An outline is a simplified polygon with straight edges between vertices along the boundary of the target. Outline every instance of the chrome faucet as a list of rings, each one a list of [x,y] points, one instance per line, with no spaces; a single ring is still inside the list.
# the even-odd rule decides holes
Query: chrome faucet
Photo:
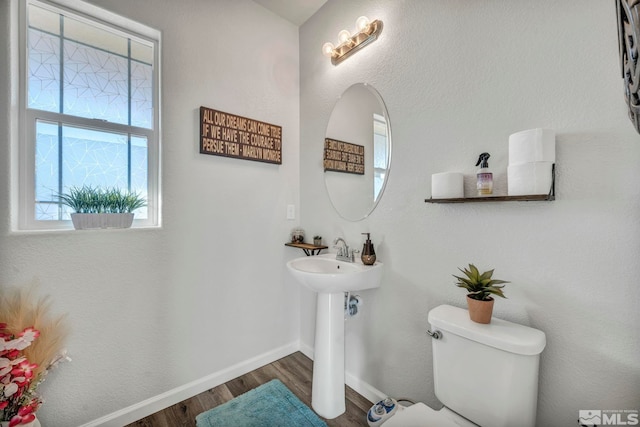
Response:
[[[339,237],[334,240],[334,246],[337,250],[336,259],[349,262],[354,262],[354,251],[349,250],[349,247],[343,238]],[[339,243],[342,243],[342,246],[338,246]]]

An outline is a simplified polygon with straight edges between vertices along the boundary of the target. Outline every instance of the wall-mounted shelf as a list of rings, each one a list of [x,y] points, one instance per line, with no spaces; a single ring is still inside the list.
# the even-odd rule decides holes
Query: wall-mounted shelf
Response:
[[[322,249],[327,249],[329,246],[320,245],[316,245],[304,243],[285,243],[285,247],[286,246],[302,249],[307,256],[316,255],[320,253]]]
[[[511,196],[495,196],[477,197],[461,198],[425,199],[425,203],[462,203],[485,202],[493,202],[516,201],[551,201],[555,200],[555,195],[549,194],[547,195],[533,195]]]
[[[550,190],[548,194],[528,195],[506,196],[484,196],[457,198],[425,199],[425,203],[462,203],[485,202],[525,201],[551,201],[555,200],[555,164],[552,164],[552,181]]]

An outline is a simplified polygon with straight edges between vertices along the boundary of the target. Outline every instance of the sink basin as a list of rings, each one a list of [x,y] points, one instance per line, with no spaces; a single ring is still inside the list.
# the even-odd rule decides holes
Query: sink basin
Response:
[[[365,265],[358,259],[353,263],[336,260],[334,254],[300,257],[287,262],[288,269],[298,281],[315,292],[322,293],[350,292],[380,287],[383,264],[378,262],[371,266]]]

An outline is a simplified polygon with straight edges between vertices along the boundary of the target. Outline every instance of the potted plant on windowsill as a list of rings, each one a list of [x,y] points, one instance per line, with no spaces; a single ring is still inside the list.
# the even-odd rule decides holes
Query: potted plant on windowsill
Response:
[[[62,204],[70,207],[73,211],[71,218],[75,229],[116,228],[131,228],[134,216],[133,211],[146,205],[145,199],[136,193],[115,188],[95,188],[91,186],[82,187],[71,187],[68,192],[59,195],[59,199]]]
[[[467,289],[468,293],[467,298],[467,303],[471,320],[478,323],[487,324],[491,321],[494,300],[491,295],[495,295],[506,298],[502,290],[504,284],[510,282],[492,278],[494,269],[481,273],[473,264],[469,264],[468,269],[458,269],[464,273],[466,277],[461,277],[453,275],[459,281],[455,284],[459,287]]]

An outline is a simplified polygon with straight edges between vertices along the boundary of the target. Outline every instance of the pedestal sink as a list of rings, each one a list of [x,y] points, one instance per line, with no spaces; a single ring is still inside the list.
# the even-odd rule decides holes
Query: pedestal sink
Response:
[[[314,360],[312,391],[312,407],[321,416],[328,419],[334,418],[345,412],[344,335],[344,307],[345,293],[380,287],[383,264],[378,262],[371,266],[363,265],[359,259],[352,263],[336,260],[335,253],[315,256],[297,258],[287,262],[287,268],[300,283],[317,293],[316,322]]]

